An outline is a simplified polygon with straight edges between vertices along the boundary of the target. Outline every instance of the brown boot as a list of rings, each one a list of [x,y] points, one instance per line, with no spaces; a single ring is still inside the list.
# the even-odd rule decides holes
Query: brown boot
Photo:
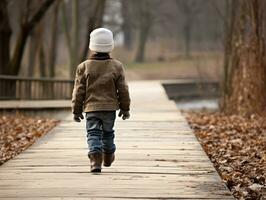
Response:
[[[112,153],[107,154],[109,153],[103,153],[103,157],[104,163],[103,165],[106,167],[110,167],[113,162],[115,159],[115,155],[116,154]]]
[[[91,166],[91,172],[101,172],[102,158],[102,154],[100,153],[94,153],[89,155]]]

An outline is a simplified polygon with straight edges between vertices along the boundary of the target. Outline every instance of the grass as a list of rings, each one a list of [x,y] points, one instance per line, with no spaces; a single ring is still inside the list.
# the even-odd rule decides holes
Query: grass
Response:
[[[222,69],[222,56],[218,54],[206,54],[202,54],[194,55],[188,59],[184,57],[180,56],[175,58],[164,61],[159,61],[145,62],[141,63],[131,62],[125,63],[128,79],[132,80],[155,79],[167,79],[190,78],[199,78],[206,79],[219,80],[221,75]]]
[[[214,80],[219,80],[221,76],[222,72],[222,53],[202,52],[194,52],[189,59],[185,57],[181,54],[173,53],[167,57],[164,57],[160,62],[156,57],[152,57],[149,55],[147,55],[147,62],[139,63],[132,61],[134,59],[132,54],[120,51],[111,56],[120,60],[124,63],[126,70],[126,75],[128,80],[144,80],[167,79],[190,78]],[[69,65],[60,65],[62,66],[57,66],[56,73],[58,77],[69,78]]]

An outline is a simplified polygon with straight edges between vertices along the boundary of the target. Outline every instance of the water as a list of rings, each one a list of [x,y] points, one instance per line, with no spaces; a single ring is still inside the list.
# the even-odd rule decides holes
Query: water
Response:
[[[218,99],[194,99],[192,100],[188,100],[176,101],[176,104],[179,109],[186,110],[197,110],[206,108],[207,109],[218,109]]]

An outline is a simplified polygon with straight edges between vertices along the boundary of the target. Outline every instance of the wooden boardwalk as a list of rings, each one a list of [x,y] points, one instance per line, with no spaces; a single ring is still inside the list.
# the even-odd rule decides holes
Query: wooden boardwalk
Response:
[[[117,199],[233,199],[229,192],[223,185],[221,180],[182,116],[177,109],[174,103],[168,100],[164,91],[159,82],[135,82],[130,84],[132,103],[131,119],[127,121],[117,120],[116,127],[117,159],[111,168],[103,168],[103,172],[97,175],[89,173],[89,161],[87,157],[85,123],[74,123],[70,114],[52,132],[24,152],[0,167],[0,199],[10,200],[14,199],[25,200],[54,200]]]

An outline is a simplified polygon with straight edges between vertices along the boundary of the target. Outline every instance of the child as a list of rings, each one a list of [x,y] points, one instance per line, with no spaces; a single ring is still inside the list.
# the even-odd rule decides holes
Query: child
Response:
[[[91,168],[91,172],[101,172],[102,160],[105,167],[110,167],[115,158],[114,153],[116,149],[114,142],[114,130],[113,128],[116,116],[116,110],[120,109],[119,116],[124,120],[130,117],[129,111],[130,107],[130,99],[128,90],[128,86],[125,79],[124,69],[122,63],[115,59],[110,58],[109,54],[114,47],[113,35],[110,30],[103,28],[98,28],[91,32],[90,37],[90,43],[89,47],[92,52],[92,54],[89,59],[78,65],[76,72],[75,84],[72,96],[72,110],[75,122],[80,122],[83,117],[82,112],[86,112],[86,120],[87,140],[89,148],[88,158],[90,158]]]

